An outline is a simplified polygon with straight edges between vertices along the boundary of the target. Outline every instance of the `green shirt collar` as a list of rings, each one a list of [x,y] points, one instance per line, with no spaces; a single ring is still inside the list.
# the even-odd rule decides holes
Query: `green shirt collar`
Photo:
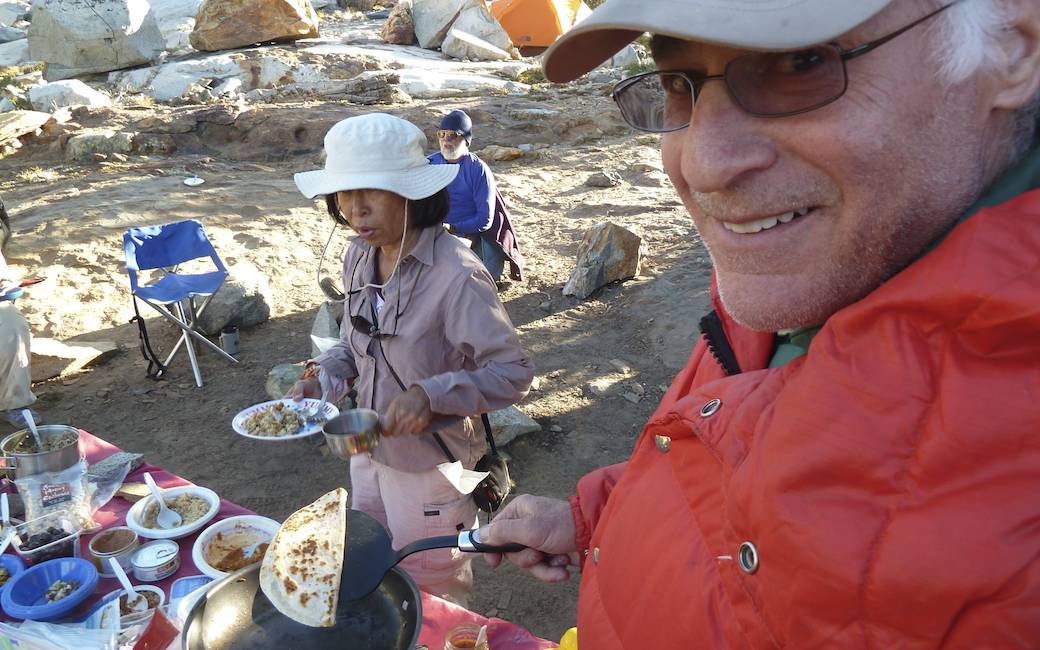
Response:
[[[1040,146],[1035,146],[1025,158],[999,177],[993,184],[955,223],[960,224],[984,208],[996,206],[1011,200],[1033,189],[1040,189]],[[820,330],[821,326],[814,326],[778,333],[776,350],[769,364],[770,368],[781,366],[806,353],[813,337]],[[945,237],[944,235],[927,249],[925,254],[938,246]]]

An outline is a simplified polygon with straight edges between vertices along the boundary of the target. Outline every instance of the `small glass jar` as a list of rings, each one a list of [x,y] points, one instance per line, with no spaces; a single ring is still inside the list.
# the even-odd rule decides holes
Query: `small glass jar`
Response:
[[[445,640],[444,650],[491,650],[486,638],[477,646],[477,639],[482,626],[472,623],[465,623],[457,626],[447,633]]]

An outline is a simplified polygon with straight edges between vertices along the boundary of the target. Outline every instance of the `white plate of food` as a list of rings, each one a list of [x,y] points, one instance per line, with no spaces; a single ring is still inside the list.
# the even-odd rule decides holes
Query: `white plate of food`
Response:
[[[153,496],[138,500],[126,514],[126,525],[140,536],[150,539],[178,539],[189,535],[200,529],[216,515],[220,507],[220,497],[212,490],[198,486],[190,485],[159,489],[161,496],[168,506],[182,516],[183,524],[175,528],[163,529],[156,522],[158,507]]]
[[[232,420],[232,426],[235,432],[247,438],[266,441],[280,441],[300,439],[321,432],[323,423],[339,414],[338,407],[327,401],[322,410],[324,421],[307,422],[305,417],[322,403],[320,399],[306,398],[298,402],[288,399],[274,400],[254,405],[238,413]]]
[[[264,553],[281,526],[277,521],[257,515],[240,515],[221,520],[211,525],[198,536],[192,548],[192,558],[197,568],[204,574],[215,579],[219,579],[238,569],[263,559]],[[249,550],[248,556],[243,552]]]

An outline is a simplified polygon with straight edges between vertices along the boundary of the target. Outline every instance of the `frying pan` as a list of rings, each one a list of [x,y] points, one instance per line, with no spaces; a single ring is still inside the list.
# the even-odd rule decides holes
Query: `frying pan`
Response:
[[[300,650],[337,647],[353,650],[412,650],[417,641],[421,618],[421,596],[413,580],[396,565],[405,557],[419,551],[456,547],[465,552],[515,552],[526,548],[518,544],[495,546],[482,544],[474,531],[466,530],[455,536],[444,536],[421,539],[394,552],[387,530],[371,516],[356,510],[348,510],[347,534],[335,627],[317,628],[301,624],[281,614],[270,602],[259,587],[260,563],[254,563],[216,582],[190,611],[184,625],[184,650],[256,650],[260,648],[290,648]]]
[[[527,548],[519,544],[510,544],[498,546],[480,543],[476,530],[463,530],[456,536],[443,536],[420,539],[396,551],[392,549],[390,536],[384,527],[372,517],[360,511],[348,510],[348,528],[340,592],[340,601],[361,598],[372,592],[380,585],[388,571],[393,568],[404,558],[419,551],[446,548],[458,548],[462,551],[476,553],[503,553],[516,552]]]
[[[354,650],[412,650],[417,643],[421,618],[421,597],[417,586],[405,572],[396,568],[386,573],[378,587],[362,599],[348,600],[341,595],[338,603],[335,626],[330,628],[312,627],[301,624],[281,614],[266,598],[259,586],[260,563],[254,563],[216,582],[191,610],[184,625],[183,648],[187,650],[256,650],[262,648],[289,648],[296,650],[347,648]]]

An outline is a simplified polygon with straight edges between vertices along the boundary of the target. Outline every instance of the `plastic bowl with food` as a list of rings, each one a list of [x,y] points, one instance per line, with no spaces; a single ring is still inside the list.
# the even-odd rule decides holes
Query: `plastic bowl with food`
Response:
[[[95,567],[87,560],[79,558],[59,558],[40,563],[15,576],[0,594],[0,602],[5,613],[14,618],[42,621],[55,620],[70,612],[94,592],[99,578]]]
[[[262,559],[266,547],[280,528],[280,524],[276,520],[254,515],[242,515],[228,518],[214,523],[197,538],[192,550],[192,558],[195,565],[202,573],[215,579],[219,579],[235,571]]]
[[[221,501],[215,492],[207,488],[196,486],[181,486],[161,490],[161,495],[167,506],[178,512],[182,518],[183,525],[168,529],[161,529],[155,519],[159,509],[154,497],[149,496],[135,503],[126,515],[126,526],[142,537],[152,539],[177,539],[190,535],[205,526],[218,512]]]
[[[25,570],[26,566],[24,562],[18,556],[10,554],[0,555],[0,593],[12,579]]]
[[[162,607],[165,603],[165,592],[158,586],[143,584],[134,586],[135,590],[147,600],[147,610],[136,612],[127,604],[126,593],[125,589],[119,589],[106,595],[102,600],[106,601],[118,597],[120,601],[120,623],[123,628],[143,621],[151,616],[156,608]]]

